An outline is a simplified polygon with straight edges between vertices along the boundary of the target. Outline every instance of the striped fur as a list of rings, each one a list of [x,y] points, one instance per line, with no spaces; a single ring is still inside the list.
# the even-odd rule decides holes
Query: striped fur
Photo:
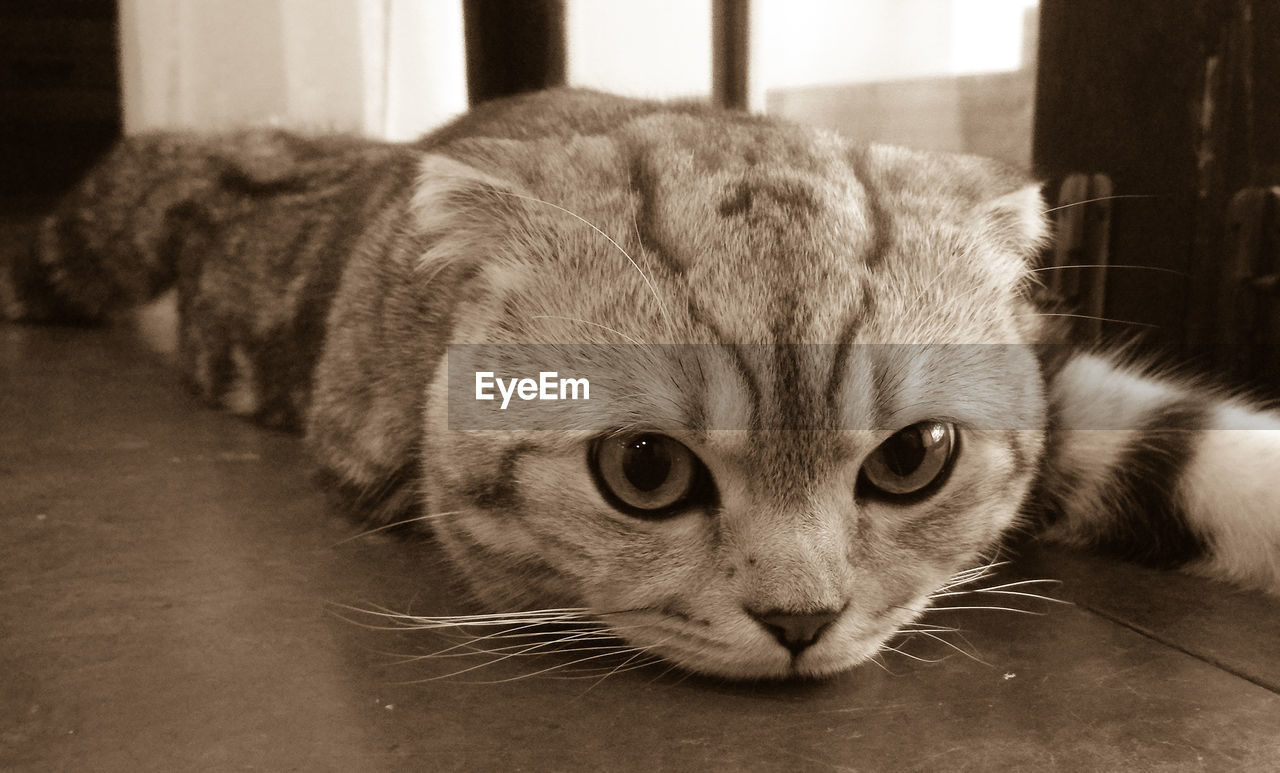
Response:
[[[1031,348],[1047,335],[1028,290],[1028,268],[1046,236],[1036,187],[982,159],[852,145],[832,134],[691,105],[636,102],[587,92],[561,91],[490,104],[410,146],[254,131],[221,138],[153,134],[124,143],[43,225],[35,245],[7,245],[0,268],[0,298],[10,319],[107,319],[177,284],[181,370],[209,401],[265,423],[304,431],[331,488],[376,524],[421,513],[474,594],[496,610],[586,606],[627,640],[693,670],[744,677],[828,674],[863,662],[927,606],[936,590],[991,555],[1011,528],[1039,523],[1050,538],[1280,593],[1280,503],[1267,481],[1280,462],[1280,418],[1190,387],[1154,380],[1090,354],[1038,359]],[[592,370],[606,399],[557,408],[555,431],[512,425],[483,431],[451,427],[450,361],[462,368],[462,345],[509,344],[494,367],[520,373],[547,357]],[[640,519],[609,504],[588,466],[600,432],[657,427],[693,450],[709,472],[713,494],[674,518]],[[923,495],[898,501],[859,494],[865,460],[897,429],[933,419],[959,426],[956,463]],[[821,635],[807,647],[788,646],[765,621],[820,620]],[[659,344],[689,345],[672,357]]]
[[[1192,384],[1157,380],[1107,358],[1087,355],[1074,358],[1057,373],[1052,384],[1056,423],[1041,487],[1046,536],[1066,543],[1095,548],[1158,567],[1179,568],[1276,593],[1280,590],[1280,496],[1271,484],[1272,471],[1280,468],[1280,416]]]

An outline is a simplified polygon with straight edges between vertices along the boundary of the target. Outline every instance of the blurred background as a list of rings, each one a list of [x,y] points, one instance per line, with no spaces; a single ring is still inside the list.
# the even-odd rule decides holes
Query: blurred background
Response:
[[[18,0],[4,3],[1,38],[10,76],[7,90],[25,104],[7,103],[14,114],[76,122],[93,121],[131,133],[155,128],[223,129],[253,124],[354,132],[391,140],[412,140],[466,109],[470,100],[564,83],[642,97],[716,98],[714,45],[740,35],[748,50],[736,51],[745,75],[737,105],[832,127],[858,139],[892,141],[917,147],[980,152],[1029,167],[1036,29],[1036,0],[755,0],[727,3],[710,0],[481,0]]]
[[[225,129],[249,124],[356,133],[397,141],[419,136],[485,99],[563,83],[646,97],[692,97],[835,129],[854,139],[992,156],[1043,179],[1059,235],[1040,276],[1079,316],[1084,336],[1137,340],[1139,349],[1205,364],[1233,379],[1269,387],[1280,383],[1280,122],[1280,3],[1267,0],[646,0],[4,0],[0,10],[0,200],[4,212],[41,207],[73,181],[121,134],[163,128]]]

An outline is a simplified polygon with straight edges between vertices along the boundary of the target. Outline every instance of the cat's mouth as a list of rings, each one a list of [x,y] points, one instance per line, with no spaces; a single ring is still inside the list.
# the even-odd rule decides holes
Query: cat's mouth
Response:
[[[677,666],[699,674],[749,680],[821,679],[829,678],[862,664],[877,654],[882,644],[891,634],[862,642],[808,649],[800,653],[792,653],[780,647],[768,652],[743,652],[738,648],[725,647],[718,652],[680,642],[670,642],[654,650]]]
[[[637,649],[692,672],[736,679],[823,679],[854,667],[874,657],[885,643],[899,632],[900,617],[911,618],[913,614],[876,615],[873,623],[845,608],[832,615],[760,615],[743,614],[739,619],[715,622],[666,608],[654,607],[602,615],[620,636]]]

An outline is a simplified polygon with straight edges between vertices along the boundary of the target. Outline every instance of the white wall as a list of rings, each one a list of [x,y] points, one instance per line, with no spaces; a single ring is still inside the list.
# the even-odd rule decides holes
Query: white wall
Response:
[[[1016,70],[1022,65],[1024,13],[1038,0],[751,0],[751,72],[752,108],[763,109],[768,90],[820,85],[880,82],[928,76]],[[648,97],[705,96],[711,92],[710,0],[567,0],[568,79],[571,84]]]
[[[1024,10],[1035,6],[1037,0],[753,0],[752,9],[754,59],[752,64],[764,89],[895,80],[936,75],[953,75],[1018,69],[1021,65]]]
[[[385,53],[385,111],[381,125],[373,133],[389,139],[402,140],[412,139],[465,111],[467,104],[462,8],[460,0],[383,0],[389,9],[385,28],[379,30],[385,37],[388,49]]]
[[[711,90],[711,0],[566,0],[567,78],[570,85],[600,89],[631,96],[661,98],[710,96]]]
[[[216,129],[262,123],[357,132],[394,139],[413,138],[466,108],[461,0],[121,0],[121,39],[126,131],[160,127]],[[1022,12],[1036,0],[752,0],[752,106],[762,110],[766,90],[836,83],[855,83],[1017,68],[1022,54]],[[708,96],[711,86],[711,0],[567,0],[568,82],[638,96]]]
[[[126,132],[178,127],[214,130],[257,124],[355,132],[396,139],[412,138],[466,108],[461,7],[457,0],[121,0],[121,60]]]

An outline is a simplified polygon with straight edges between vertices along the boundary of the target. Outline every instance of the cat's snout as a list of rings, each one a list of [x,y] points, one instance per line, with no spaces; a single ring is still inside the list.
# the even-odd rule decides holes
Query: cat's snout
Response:
[[[746,612],[779,641],[778,642],[796,656],[816,642],[822,634],[839,616],[842,610],[832,609],[809,613],[794,613],[778,610],[762,612],[747,608]]]

